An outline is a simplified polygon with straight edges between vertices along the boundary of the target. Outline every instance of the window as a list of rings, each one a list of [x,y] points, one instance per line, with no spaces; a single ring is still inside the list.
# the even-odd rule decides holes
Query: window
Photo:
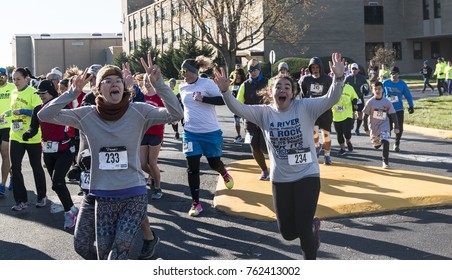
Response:
[[[168,42],[168,32],[164,32],[163,35],[163,44],[167,44]]]
[[[423,0],[423,20],[429,20],[429,5],[428,1],[430,0]]]
[[[162,45],[161,44],[161,37],[160,39],[157,35],[156,38],[156,46]]]
[[[179,12],[179,5],[178,3],[174,3],[172,6],[172,15],[174,16],[178,16]]]
[[[133,29],[136,29],[137,27],[137,23],[135,17],[133,20]]]
[[[181,11],[182,9],[183,13],[187,13],[187,11],[188,11],[186,6],[184,2],[182,2],[181,5]]]
[[[206,27],[206,32],[210,34],[211,34],[211,25],[212,25],[210,20],[206,20],[204,23],[205,29]]]
[[[384,6],[365,6],[364,9],[364,18],[365,24],[372,25],[380,25],[384,24],[383,7]]]
[[[155,11],[155,21],[161,20],[160,19],[161,12],[159,8],[156,10]]]
[[[172,35],[172,41],[175,42],[179,41],[180,36],[180,32],[179,29],[175,29],[177,30],[173,30]]]
[[[423,59],[423,53],[422,42],[414,42],[413,45],[413,58],[416,59]]]
[[[163,9],[162,7],[162,19],[167,19],[168,15],[168,10],[165,6]]]
[[[129,43],[129,47],[130,51],[133,51],[135,47],[134,41],[130,41]]]
[[[393,42],[392,45],[392,47],[395,53],[395,59],[397,60],[401,60],[402,58],[402,47],[401,42]]]
[[[181,38],[182,39],[187,39],[189,35],[188,36],[188,32],[184,29],[182,29]]]
[[[431,44],[431,57],[432,59],[436,59],[436,58],[440,57],[440,42],[438,41],[432,41]]]
[[[150,14],[148,13],[146,13],[146,24],[149,25],[150,23]]]
[[[366,61],[369,61],[374,58],[375,54],[377,49],[382,48],[384,47],[384,43],[366,43],[365,45],[365,49]]]
[[[145,26],[144,16],[142,15],[140,15],[140,19],[141,27]]]
[[[132,20],[129,20],[129,30],[130,32],[133,28]]]
[[[201,38],[202,34],[201,28],[198,26],[196,26],[195,29],[195,35],[197,38]]]
[[[433,4],[434,18],[441,18],[441,5],[440,0],[434,0]]]

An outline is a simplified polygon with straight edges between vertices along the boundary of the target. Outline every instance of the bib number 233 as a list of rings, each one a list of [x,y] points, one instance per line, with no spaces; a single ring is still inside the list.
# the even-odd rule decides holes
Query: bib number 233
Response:
[[[122,146],[120,147],[104,147],[100,149],[99,156],[99,169],[104,170],[113,170],[128,169],[128,163],[127,152],[126,147]]]

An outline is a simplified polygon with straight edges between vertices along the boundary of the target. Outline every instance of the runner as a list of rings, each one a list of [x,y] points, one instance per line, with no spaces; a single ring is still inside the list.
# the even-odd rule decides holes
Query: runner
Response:
[[[280,75],[272,78],[270,88],[262,93],[265,99],[270,103],[266,105],[248,105],[238,102],[229,91],[229,79],[222,68],[221,73],[215,69],[215,80],[218,85],[226,103],[232,112],[255,123],[262,128],[269,151],[273,200],[279,229],[284,239],[291,240],[299,238],[304,259],[316,259],[320,241],[319,233],[320,227],[320,219],[314,218],[320,190],[320,171],[316,155],[313,134],[315,120],[323,113],[339,101],[342,91],[345,67],[341,54],[333,53],[330,67],[335,76],[327,93],[319,98],[295,99],[296,89],[295,83],[290,76]]]
[[[206,156],[210,168],[218,172],[223,178],[225,185],[228,189],[232,189],[234,184],[232,176],[228,172],[221,159],[223,138],[215,109],[215,105],[224,105],[224,101],[218,88],[212,80],[207,78],[203,78],[199,76],[199,70],[206,70],[210,67],[211,63],[208,59],[203,56],[199,56],[195,59],[187,59],[182,62],[180,73],[185,79],[180,85],[179,90],[184,108],[184,120],[183,151],[186,157],[187,163],[188,186],[189,184],[192,200],[192,204],[188,212],[189,216],[198,216],[203,210],[202,206],[199,199],[200,183],[200,161],[202,155]]]
[[[9,150],[10,128],[11,124],[10,117],[8,117],[3,113],[10,110],[11,102],[11,92],[15,89],[15,85],[8,82],[8,76],[7,72],[5,68],[0,68],[0,142],[1,140],[0,149],[2,162],[1,165],[1,175],[0,192],[0,196],[5,195],[6,185],[7,179],[11,168],[9,156]],[[8,189],[12,191],[12,181],[10,177],[10,182]]]
[[[390,168],[389,163],[389,154],[390,124],[389,119],[390,117],[395,125],[394,131],[397,135],[399,128],[399,123],[397,119],[397,115],[392,103],[383,96],[383,84],[377,80],[372,86],[374,97],[368,100],[364,109],[365,116],[364,117],[364,128],[367,135],[370,135],[370,138],[375,149],[379,149],[383,145],[382,158],[382,168],[386,169]],[[368,120],[370,121],[368,126]]]

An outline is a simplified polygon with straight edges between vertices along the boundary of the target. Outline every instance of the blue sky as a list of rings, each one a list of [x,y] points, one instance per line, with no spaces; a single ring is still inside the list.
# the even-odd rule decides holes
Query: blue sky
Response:
[[[38,1],[34,0],[20,0],[2,5],[1,18],[3,25],[0,34],[0,67],[4,67],[12,65],[12,49],[11,42],[14,34],[69,33],[121,33],[121,0],[42,0]]]

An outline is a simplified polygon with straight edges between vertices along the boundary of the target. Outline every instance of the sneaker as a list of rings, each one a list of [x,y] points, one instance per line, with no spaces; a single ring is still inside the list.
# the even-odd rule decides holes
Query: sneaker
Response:
[[[264,181],[268,181],[270,180],[269,173],[268,171],[262,171],[259,180]]]
[[[240,135],[238,136],[234,139],[234,143],[239,143],[243,142],[243,139]]]
[[[317,147],[316,148],[316,153],[318,159],[319,157],[319,156],[322,150],[322,145],[321,144]]]
[[[178,140],[180,138],[180,134],[177,132],[176,131],[174,138],[176,140]]]
[[[158,244],[159,244],[160,238],[156,235],[154,231],[152,231],[154,238],[153,240],[143,240],[143,244],[140,255],[139,255],[138,259],[142,260],[151,259],[155,252],[155,250]]]
[[[321,223],[319,218],[318,217],[314,217],[313,222],[313,229],[314,235],[316,239],[317,243],[317,251],[319,248],[321,243],[320,236],[320,225]]]
[[[73,205],[70,210],[64,213],[64,230],[69,229],[75,226],[77,217],[79,212],[79,209],[74,205]]]
[[[188,213],[191,216],[198,216],[203,210],[203,209],[200,203],[193,202],[193,203]]]
[[[400,150],[399,145],[394,145],[393,151],[394,150],[396,152],[400,152]]]
[[[10,178],[10,183],[8,187],[8,190],[11,191],[13,190],[13,180],[11,176]]]
[[[151,196],[151,199],[157,200],[161,198],[162,196],[162,192],[161,188],[155,188]]]
[[[354,150],[353,146],[351,142],[347,142],[347,147],[349,152],[352,152]]]
[[[226,169],[226,173],[222,176],[224,180],[225,185],[228,189],[232,189],[234,185],[234,182],[232,177],[228,172]]]
[[[46,206],[47,201],[47,197],[45,197],[43,198],[38,200],[36,204],[35,203],[36,208],[41,208]]]
[[[325,156],[324,160],[324,164],[327,165],[331,165],[332,163],[331,156]]]
[[[0,196],[4,196],[5,194],[5,186],[1,184],[0,185]]]
[[[360,134],[359,130],[355,130],[355,134],[356,136],[360,136]]]
[[[389,169],[390,167],[388,163],[382,162],[382,168],[385,169]]]
[[[20,211],[25,210],[28,206],[28,204],[24,202],[19,202],[21,203],[18,203],[11,208],[12,211]]]
[[[340,151],[338,153],[339,156],[342,156],[346,154],[347,153],[345,149],[340,149]]]

